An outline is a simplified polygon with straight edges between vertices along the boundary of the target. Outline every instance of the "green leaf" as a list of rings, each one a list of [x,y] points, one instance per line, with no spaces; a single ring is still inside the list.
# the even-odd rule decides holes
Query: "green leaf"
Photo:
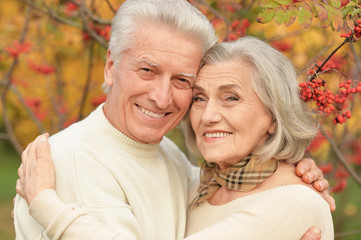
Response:
[[[298,15],[298,8],[296,6],[292,5],[291,5],[286,8],[286,19],[284,24],[288,27],[289,26],[293,24],[296,19]]]
[[[302,27],[306,28],[310,27],[313,19],[313,12],[311,7],[307,3],[303,3],[299,8],[298,17],[299,23]]]
[[[331,0],[331,5],[336,8],[340,8],[341,6],[341,1],[339,0]]]
[[[275,12],[274,9],[264,9],[258,14],[257,21],[257,22],[262,23],[267,23],[273,20],[274,16],[275,16]]]
[[[343,22],[343,17],[342,13],[340,9],[333,9],[332,16],[332,25],[334,29],[334,30],[338,31],[342,30],[344,21]]]
[[[275,10],[275,15],[274,20],[275,18],[276,23],[280,25],[286,22],[287,18],[286,11],[281,7],[280,7]]]
[[[346,7],[350,7],[350,6],[354,7],[358,5],[353,1],[349,1],[349,2],[346,6]]]
[[[358,14],[361,13],[361,9],[354,9],[351,13],[352,18],[353,17]]]
[[[276,2],[282,5],[288,5],[293,3],[293,1],[291,0],[274,0],[274,2]]]
[[[344,17],[350,13],[355,7],[353,6],[349,6],[347,7],[347,6],[341,9],[343,17]]]
[[[275,8],[279,6],[279,5],[281,5],[276,2],[272,0],[260,0],[259,2],[259,6],[263,8]]]

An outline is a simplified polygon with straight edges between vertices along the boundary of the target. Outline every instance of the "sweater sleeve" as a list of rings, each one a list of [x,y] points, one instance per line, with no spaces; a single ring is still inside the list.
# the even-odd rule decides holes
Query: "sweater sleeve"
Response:
[[[30,215],[40,223],[44,227],[46,236],[50,239],[60,239],[65,240],[69,239],[90,240],[94,239],[119,240],[125,240],[132,239],[121,234],[121,232],[135,230],[127,228],[114,230],[105,224],[97,221],[87,214],[88,213],[74,204],[66,204],[61,201],[54,190],[45,190],[35,198],[29,208]],[[125,210],[123,214],[129,214]],[[135,224],[130,224],[131,226]]]
[[[187,237],[186,240],[198,240],[205,239],[209,240],[224,239],[230,240],[249,239],[257,240],[258,239],[279,240],[286,239],[284,240],[300,239],[311,226],[318,226],[322,232],[322,239],[327,240],[333,239],[333,226],[330,212],[326,202],[317,194],[301,185],[301,189],[294,191],[286,190],[273,196],[267,195],[263,195],[261,201],[255,201],[247,202],[246,206],[238,206],[234,212],[224,219],[202,230]],[[203,211],[203,220],[210,216],[204,211]],[[213,211],[208,207],[208,213]]]

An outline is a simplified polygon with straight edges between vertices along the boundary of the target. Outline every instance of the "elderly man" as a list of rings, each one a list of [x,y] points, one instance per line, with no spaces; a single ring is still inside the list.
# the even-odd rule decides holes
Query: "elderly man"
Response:
[[[46,138],[40,137],[24,151],[22,158],[24,162],[19,169],[19,179],[16,190],[25,198],[16,195],[14,220],[17,239],[132,239],[167,240],[184,238],[187,208],[188,186],[198,180],[199,169],[191,165],[177,147],[164,135],[178,124],[184,116],[191,104],[192,88],[196,78],[202,56],[216,41],[213,29],[206,18],[188,2],[181,0],[166,1],[156,0],[126,0],[119,9],[112,23],[112,33],[104,73],[107,90],[107,100],[86,118],[50,138],[51,154],[56,170],[56,186],[50,170],[52,166],[42,146],[36,154],[36,145],[46,145]],[[319,173],[317,169],[308,173],[311,178]],[[327,181],[319,180],[320,184],[327,188]],[[314,239],[311,231],[307,239]]]

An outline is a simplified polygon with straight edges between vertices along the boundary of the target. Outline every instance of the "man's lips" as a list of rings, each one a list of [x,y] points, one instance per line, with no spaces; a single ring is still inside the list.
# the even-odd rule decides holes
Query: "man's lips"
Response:
[[[168,114],[169,113],[156,113],[148,110],[144,108],[137,105],[141,112],[148,116],[155,118],[159,118],[158,119],[162,118]]]

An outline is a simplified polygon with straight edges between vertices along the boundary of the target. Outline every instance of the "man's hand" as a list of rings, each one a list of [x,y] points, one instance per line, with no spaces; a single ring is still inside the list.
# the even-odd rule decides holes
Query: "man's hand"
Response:
[[[312,184],[316,190],[318,190],[323,198],[327,201],[329,205],[332,212],[334,212],[336,208],[335,201],[329,194],[328,190],[329,184],[327,180],[323,177],[323,175],[322,171],[318,168],[313,159],[308,158],[304,159],[303,159],[297,164],[296,169],[296,175],[302,178],[303,181],[308,184]],[[312,239],[314,238],[309,238]]]
[[[302,240],[321,240],[321,232],[319,228],[315,227],[311,227],[311,229],[310,227],[306,233],[305,233],[301,239]]]
[[[48,134],[44,134],[39,136],[31,143],[27,147],[22,154],[22,163],[19,168],[18,171],[19,178],[16,185],[16,192],[20,195],[27,201],[28,205],[30,205],[32,201],[38,194],[44,190],[49,189],[55,189],[55,171],[54,167],[53,162],[50,156],[50,147],[48,141]]]

